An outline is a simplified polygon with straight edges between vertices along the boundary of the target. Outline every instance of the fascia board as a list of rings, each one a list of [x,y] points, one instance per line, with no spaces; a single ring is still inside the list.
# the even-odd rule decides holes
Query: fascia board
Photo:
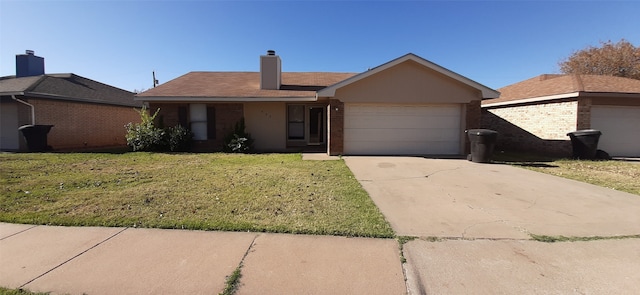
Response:
[[[144,96],[137,96],[133,99],[136,101],[155,102],[184,102],[188,101],[199,102],[312,102],[317,101],[317,96],[307,97],[205,97],[183,96],[164,96],[160,97]]]
[[[17,91],[10,91],[6,92],[0,92],[0,96],[5,96],[18,95],[22,95],[23,97],[24,93],[25,92]]]
[[[560,94],[554,95],[537,97],[521,99],[494,103],[482,104],[482,108],[496,107],[509,105],[518,104],[537,102],[552,100],[568,98],[572,98],[580,96],[580,92],[573,92],[571,93]]]

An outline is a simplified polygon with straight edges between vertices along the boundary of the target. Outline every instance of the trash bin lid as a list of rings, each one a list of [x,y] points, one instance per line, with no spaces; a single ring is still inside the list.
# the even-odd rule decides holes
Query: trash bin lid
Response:
[[[498,132],[493,130],[487,129],[469,129],[471,130],[466,130],[467,133],[475,135],[490,135],[497,134]]]
[[[583,136],[600,135],[602,134],[601,131],[593,129],[587,129],[583,130],[579,130],[572,132],[567,133],[567,136]]]

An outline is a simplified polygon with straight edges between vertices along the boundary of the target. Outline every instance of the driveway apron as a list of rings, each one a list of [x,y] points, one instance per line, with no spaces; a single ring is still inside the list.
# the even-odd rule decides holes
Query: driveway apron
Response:
[[[637,294],[637,287],[640,280],[640,238],[614,239],[610,237],[640,235],[640,196],[630,194],[506,165],[472,163],[465,160],[431,159],[416,157],[345,157],[345,162],[391,224],[397,235],[418,236],[403,245],[404,269],[409,294]],[[605,240],[547,243],[532,240],[530,234],[554,236],[609,237]]]
[[[529,233],[539,235],[588,236],[608,236],[640,234],[640,197],[630,194],[507,165],[473,163],[465,160],[445,159],[427,159],[419,157],[345,157],[345,162],[399,235],[469,238],[508,239],[529,239]]]

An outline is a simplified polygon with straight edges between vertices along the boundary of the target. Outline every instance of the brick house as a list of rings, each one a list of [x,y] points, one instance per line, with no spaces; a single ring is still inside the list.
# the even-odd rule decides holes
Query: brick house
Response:
[[[498,89],[501,93],[499,98],[484,100],[482,104],[482,127],[497,130],[500,134],[496,148],[506,150],[526,151],[561,156],[571,156],[571,144],[567,133],[578,130],[595,129],[602,131],[598,147],[613,156],[630,157],[640,157],[640,80],[609,76],[587,75],[555,75],[545,74]]]
[[[461,155],[468,149],[464,129],[480,127],[480,103],[482,99],[498,97],[498,92],[413,54],[408,54],[361,73],[307,72],[281,72],[281,58],[272,51],[260,57],[260,72],[191,72],[136,96],[136,100],[149,103],[151,113],[160,108],[158,122],[165,126],[181,125],[189,127],[195,135],[196,144],[200,149],[213,151],[222,149],[223,139],[240,119],[244,119],[247,131],[253,136],[255,150],[263,152],[308,151],[321,151],[333,155]]]
[[[48,145],[55,150],[76,150],[126,146],[124,125],[129,122],[139,122],[139,115],[133,109],[141,107],[141,103],[133,100],[134,93],[73,74],[44,74],[44,59],[34,55],[32,51],[27,51],[27,54],[16,56],[16,76],[0,77],[0,107],[1,119],[0,150],[7,151],[23,151],[27,149],[25,140],[18,128],[24,125],[54,125],[48,135]]]

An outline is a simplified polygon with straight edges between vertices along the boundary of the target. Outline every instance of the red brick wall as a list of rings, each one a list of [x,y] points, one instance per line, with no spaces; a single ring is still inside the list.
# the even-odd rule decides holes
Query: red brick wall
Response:
[[[481,128],[481,100],[476,100],[470,102],[466,104],[465,130]],[[468,137],[465,133],[464,140],[465,144],[464,145],[464,154],[470,153],[470,143]]]
[[[577,126],[576,130],[589,129],[591,128],[591,110],[592,102],[590,98],[583,98],[578,100],[577,113]]]
[[[68,150],[126,146],[125,125],[130,122],[139,122],[140,118],[134,107],[124,106],[116,106],[46,99],[31,99],[26,100],[35,107],[36,124],[49,125],[54,125],[48,135],[48,144],[55,150]],[[27,121],[30,125],[30,120],[21,118],[21,123]],[[20,117],[24,116],[22,109]]]
[[[329,155],[341,155],[344,150],[344,103],[339,100],[335,99],[330,99],[328,108],[329,110],[329,138],[328,151]]]
[[[198,141],[194,141],[193,150],[202,152],[211,151],[221,151],[223,147],[225,137],[233,131],[235,124],[241,120],[244,115],[243,104],[239,103],[209,103],[206,107],[215,107],[215,114],[216,138],[207,140]],[[152,114],[160,107],[157,119],[163,120],[156,123],[168,127],[176,126],[179,122],[178,110],[180,106],[186,107],[187,113],[187,122],[189,122],[189,104],[153,103],[149,105]],[[183,126],[188,128],[190,126]]]

